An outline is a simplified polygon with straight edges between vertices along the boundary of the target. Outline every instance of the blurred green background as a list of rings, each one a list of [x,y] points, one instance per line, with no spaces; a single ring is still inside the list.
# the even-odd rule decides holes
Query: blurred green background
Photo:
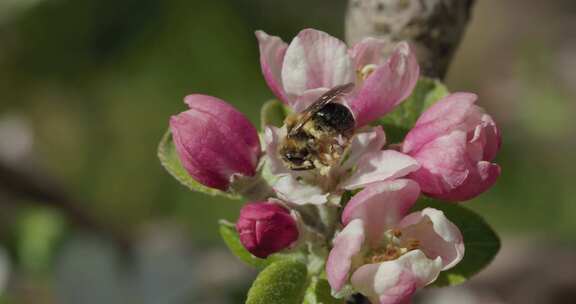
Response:
[[[257,44],[253,33],[257,28],[290,40],[301,28],[314,27],[342,38],[345,1],[186,0],[0,0],[0,157],[2,164],[0,191],[0,303],[240,303],[253,274],[224,250],[216,232],[218,218],[235,219],[241,203],[189,192],[160,168],[155,151],[170,116],[185,109],[182,96],[195,92],[217,96],[232,103],[257,124],[260,104],[272,97],[260,73]],[[488,193],[467,205],[481,212],[503,237],[503,253],[486,274],[447,295],[437,293],[422,301],[428,303],[450,297],[437,303],[560,303],[575,293],[576,277],[567,265],[576,265],[576,153],[576,3],[568,0],[539,2],[478,0],[472,21],[449,72],[447,83],[451,91],[471,91],[480,94],[480,103],[496,119],[503,131],[503,147],[498,159],[504,171],[497,185]],[[549,289],[526,289],[538,279],[558,283]],[[562,266],[548,276],[538,270]]]

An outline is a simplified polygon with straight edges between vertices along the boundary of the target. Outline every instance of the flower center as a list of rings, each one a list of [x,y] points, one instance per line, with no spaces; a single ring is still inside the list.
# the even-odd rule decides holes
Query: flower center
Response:
[[[365,255],[364,260],[366,264],[379,263],[396,259],[409,251],[418,249],[420,245],[420,241],[413,238],[401,239],[402,235],[401,231],[397,229],[391,229],[384,234],[384,238],[382,245],[372,250]]]

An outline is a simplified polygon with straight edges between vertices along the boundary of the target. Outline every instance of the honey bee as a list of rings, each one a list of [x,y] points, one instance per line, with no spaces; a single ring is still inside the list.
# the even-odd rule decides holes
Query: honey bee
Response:
[[[346,106],[333,102],[343,95],[348,93],[353,89],[354,85],[351,83],[335,87],[324,94],[302,112],[290,115],[284,121],[288,133],[281,143],[279,150],[280,157],[288,168],[301,171],[332,166],[339,161],[353,134],[355,125],[355,121],[352,113]]]

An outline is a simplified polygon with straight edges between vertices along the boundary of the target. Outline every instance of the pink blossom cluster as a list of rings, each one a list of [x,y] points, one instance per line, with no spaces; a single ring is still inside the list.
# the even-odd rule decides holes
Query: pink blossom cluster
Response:
[[[344,158],[326,172],[293,171],[283,163],[278,153],[279,145],[286,136],[286,128],[267,126],[261,135],[244,115],[226,102],[215,97],[197,94],[186,96],[185,101],[190,109],[170,118],[170,129],[181,162],[191,177],[203,185],[230,192],[237,180],[263,178],[273,191],[258,201],[246,204],[242,210],[236,226],[241,242],[250,253],[262,258],[280,251],[294,248],[307,241],[311,230],[325,237],[324,244],[327,248],[325,273],[335,295],[348,286],[369,298],[374,303],[402,303],[408,300],[416,290],[434,282],[440,272],[456,265],[464,256],[464,244],[461,232],[441,211],[431,208],[410,212],[421,195],[452,202],[466,201],[479,195],[491,187],[500,174],[500,167],[493,162],[500,147],[500,133],[491,117],[475,104],[477,96],[471,93],[453,93],[439,100],[421,114],[415,125],[400,143],[387,144],[384,128],[370,124],[390,112],[411,94],[419,78],[419,67],[413,51],[407,43],[399,43],[388,58],[383,58],[384,42],[370,37],[349,48],[341,41],[321,31],[305,28],[288,44],[277,37],[258,31],[256,35],[259,43],[261,68],[267,84],[278,99],[295,113],[299,113],[333,87],[353,82],[354,90],[336,101],[346,106],[354,116],[355,128]],[[304,214],[307,205],[336,211],[338,221],[316,223]],[[354,194],[345,205],[341,205],[344,193]]]

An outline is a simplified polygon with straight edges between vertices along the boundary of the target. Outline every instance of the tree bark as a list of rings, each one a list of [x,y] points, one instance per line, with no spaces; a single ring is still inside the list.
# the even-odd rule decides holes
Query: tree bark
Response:
[[[462,37],[471,16],[471,10],[475,0],[349,0],[346,18],[346,39],[349,44],[353,44],[367,37],[374,37],[387,41],[389,46],[385,51],[384,57],[390,52],[396,42],[408,41],[415,49],[421,68],[421,73],[425,76],[442,79],[446,76],[449,65]]]

